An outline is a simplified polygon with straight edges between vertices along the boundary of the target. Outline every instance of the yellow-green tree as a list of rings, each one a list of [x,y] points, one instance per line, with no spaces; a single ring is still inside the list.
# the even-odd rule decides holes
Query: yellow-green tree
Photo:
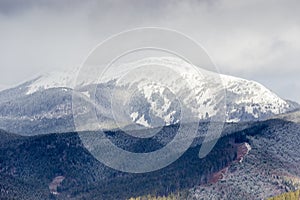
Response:
[[[270,198],[267,200],[299,200],[300,198],[300,190],[296,190],[298,191],[285,193],[275,197]]]

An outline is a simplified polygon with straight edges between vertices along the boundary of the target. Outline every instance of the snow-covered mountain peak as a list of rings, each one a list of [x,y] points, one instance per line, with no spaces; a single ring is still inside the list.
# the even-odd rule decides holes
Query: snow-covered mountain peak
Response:
[[[77,75],[78,71],[78,68],[75,68],[71,70],[59,71],[55,71],[46,73],[36,78],[35,79],[28,87],[27,93],[25,94],[32,94],[40,90],[43,90],[51,88],[58,88],[60,87],[73,88],[75,83],[75,79]]]
[[[230,112],[235,110],[241,106],[246,112],[250,112],[254,114],[256,118],[260,117],[258,111],[255,110],[259,109],[262,112],[270,112],[276,114],[283,113],[290,109],[290,104],[262,85],[257,82],[231,76],[221,74],[219,76],[223,82],[223,86],[226,91],[226,101],[228,102],[227,106],[230,106],[232,110]],[[211,72],[204,70],[200,70],[200,76],[195,74],[191,69],[193,66],[181,59],[173,57],[150,57],[133,62],[121,64],[113,67],[117,70],[113,70],[105,76],[102,80],[109,81],[113,79],[117,79],[132,69],[142,66],[161,66],[176,70],[180,75],[188,80],[190,85],[195,88],[193,89],[199,93],[207,91],[207,89],[215,89],[213,81],[210,77]],[[74,88],[77,74],[79,69],[75,68],[70,71],[54,72],[43,75],[31,83],[28,87],[27,94],[31,94],[37,91],[42,90],[61,87]],[[97,80],[89,80],[82,84],[84,86],[91,84],[98,84],[100,80],[96,79]],[[210,95],[211,99],[215,98],[216,93],[220,92],[222,88],[218,88],[219,91],[211,91],[206,95]],[[204,100],[203,95],[200,99]],[[140,81],[138,77],[136,82]],[[166,80],[169,77],[165,77]]]
[[[101,79],[91,79],[76,85],[76,80],[79,70],[75,68],[70,71],[49,73],[24,84],[22,92],[16,87],[0,93],[5,100],[0,106],[0,124],[2,116],[4,127],[14,127],[13,119],[17,119],[20,124],[20,119],[24,119],[25,127],[28,123],[36,124],[41,119],[53,120],[64,119],[72,119],[72,89],[76,88],[81,93],[88,105],[77,112],[88,112],[93,106],[88,103],[90,98],[96,96],[99,123],[107,128],[111,128],[114,123],[111,106],[111,92],[116,91],[116,103],[124,103],[124,91],[134,91],[134,97],[126,99],[127,106],[124,106],[124,113],[120,113],[121,121],[130,121],[148,127],[163,126],[180,122],[182,106],[200,120],[210,119],[223,109],[222,103],[226,102],[226,121],[231,122],[261,120],[267,119],[276,115],[289,112],[299,107],[297,104],[284,100],[262,85],[257,82],[231,76],[213,73],[205,70],[199,70],[200,73],[194,73],[194,66],[178,58],[166,57],[153,57],[113,66],[112,70]],[[142,70],[143,66],[157,67],[158,76]],[[136,73],[132,77],[128,82],[119,80],[123,78],[127,79],[132,69],[137,69]],[[162,84],[145,80],[150,77],[162,80]],[[214,78],[218,79],[223,84],[216,83]],[[94,90],[97,83],[97,91]],[[174,74],[169,72],[175,70]],[[139,73],[140,68],[143,73]],[[10,105],[6,104],[10,100]]]
[[[111,70],[108,70],[104,76],[99,80],[100,77],[95,77],[91,79],[76,84],[80,84],[80,86],[84,86],[92,84],[97,84],[101,82],[107,82],[111,80],[116,79],[131,70],[138,67],[143,66],[151,66],[149,65],[166,67],[176,69],[180,73],[185,74],[191,71],[190,69],[192,65],[179,58],[171,57],[150,57],[139,60],[127,63],[117,64],[119,65],[113,65]],[[80,74],[80,69],[78,67],[70,70],[49,72],[41,75],[32,82],[28,87],[27,94],[31,94],[40,90],[52,88],[63,87],[74,88],[76,83],[76,79],[79,72]],[[89,73],[93,74],[98,74],[99,70],[95,69]]]
[[[252,113],[256,118],[260,118],[259,114],[262,112],[265,113],[280,114],[294,109],[294,105],[292,105],[287,101],[284,100],[277,95],[273,92],[265,87],[261,84],[257,82],[231,76],[225,75],[221,75],[223,82],[226,87],[227,102],[229,103],[232,108],[232,111],[238,108],[242,107],[247,113]],[[237,120],[232,119],[233,122]]]

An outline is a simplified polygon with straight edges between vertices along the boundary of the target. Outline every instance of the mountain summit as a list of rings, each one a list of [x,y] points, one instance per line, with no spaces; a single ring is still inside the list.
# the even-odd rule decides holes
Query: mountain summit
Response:
[[[152,57],[137,61],[123,64],[117,67],[122,72],[106,76],[104,80],[89,80],[80,84],[76,86],[76,76],[77,71],[61,73],[57,72],[44,75],[20,85],[0,92],[0,128],[8,131],[27,135],[54,132],[74,131],[72,104],[72,95],[75,87],[84,99],[86,107],[84,112],[88,112],[95,107],[88,99],[95,97],[93,103],[97,103],[97,116],[101,128],[110,129],[117,127],[111,107],[112,93],[114,94],[116,105],[121,106],[120,102],[124,103],[124,91],[128,91],[129,87],[133,92],[130,98],[126,99],[126,113],[129,119],[125,119],[144,127],[154,127],[175,124],[180,121],[182,106],[190,110],[192,114],[200,120],[209,120],[222,108],[220,102],[226,102],[225,118],[227,122],[253,121],[264,120],[279,114],[287,113],[298,108],[297,104],[283,99],[259,83],[227,75],[217,75],[222,83],[221,87],[215,83],[210,72],[203,70],[200,75],[192,73],[188,70],[192,65],[180,59],[169,57]],[[161,66],[172,69],[176,68],[180,78],[185,79],[189,86],[175,78],[171,79],[171,74],[166,73],[163,81],[169,81],[170,84],[182,98],[182,103],[171,89],[160,84],[145,81],[145,76],[136,76],[132,82],[119,81],[133,69],[144,65],[151,66]],[[76,109],[75,112],[82,112]],[[129,125],[124,122],[124,126]]]

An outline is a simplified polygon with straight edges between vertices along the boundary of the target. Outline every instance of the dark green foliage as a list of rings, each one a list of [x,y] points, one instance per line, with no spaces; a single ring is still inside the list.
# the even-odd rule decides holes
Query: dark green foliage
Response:
[[[1,198],[22,199],[84,199],[93,200],[91,199],[119,200],[148,195],[155,197],[161,196],[162,197],[180,191],[187,191],[191,188],[198,185],[210,183],[212,178],[213,173],[220,171],[236,160],[237,154],[237,144],[245,142],[251,143],[249,136],[254,137],[258,136],[261,132],[274,123],[283,125],[287,122],[275,122],[271,120],[267,123],[261,122],[256,123],[243,130],[229,134],[225,134],[217,143],[213,150],[204,159],[199,159],[198,155],[201,144],[201,138],[181,157],[171,165],[158,171],[142,174],[132,174],[120,172],[107,167],[95,159],[83,146],[77,133],[53,134],[29,137],[24,137],[8,134],[2,131],[1,136],[6,142],[1,143],[0,154],[0,168],[1,182],[0,189],[2,189]],[[127,137],[118,131],[108,131],[107,134],[111,141],[120,147],[135,152],[148,152],[162,147],[167,142],[171,140],[177,130],[175,125],[163,128],[160,136],[148,139],[144,144],[140,139]],[[66,177],[58,188],[59,195],[51,195],[48,186],[57,175]],[[165,141],[159,140],[162,135],[168,138]],[[270,137],[267,133],[259,137]]]
[[[221,139],[211,153],[203,159],[198,159],[199,145],[191,148],[179,159],[169,166],[161,170],[144,174],[132,174],[119,172],[105,166],[94,158],[82,145],[77,133],[67,133],[63,134],[53,134],[30,137],[23,137],[12,140],[4,145],[0,150],[0,167],[2,176],[1,181],[7,183],[13,180],[17,183],[12,187],[16,194],[21,195],[24,191],[18,189],[20,185],[28,186],[29,190],[39,193],[50,199],[52,198],[49,191],[48,186],[55,176],[63,176],[66,178],[58,189],[61,194],[55,197],[62,199],[73,197],[76,199],[124,199],[136,196],[142,196],[148,194],[158,195],[162,196],[180,190],[184,190],[199,184],[208,182],[212,173],[218,171],[231,163],[236,158],[236,148],[234,145],[235,136],[228,136]],[[114,142],[130,150],[141,152],[161,148],[161,144],[153,139],[144,144],[140,141],[135,139],[129,139],[124,136],[117,140],[120,136],[119,132],[114,133],[110,132],[108,134]],[[172,138],[177,126],[172,127],[165,127],[162,132]],[[127,143],[121,141],[123,138]]]

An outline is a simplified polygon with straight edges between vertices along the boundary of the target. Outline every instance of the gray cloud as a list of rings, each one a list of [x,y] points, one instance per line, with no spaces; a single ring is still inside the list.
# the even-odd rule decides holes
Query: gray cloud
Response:
[[[93,47],[106,38],[111,35],[127,29],[143,26],[160,26],[175,29],[188,35],[204,46],[220,69],[224,73],[258,81],[264,84],[284,98],[300,101],[300,83],[298,76],[300,72],[299,62],[300,48],[300,14],[298,10],[300,2],[296,0],[284,1],[285,0],[249,1],[220,0],[210,1],[155,1],[139,0],[85,1],[73,1],[69,0],[61,1],[43,1],[2,0],[0,4],[0,71],[0,85],[13,85],[26,80],[38,74],[50,71],[78,66]]]

